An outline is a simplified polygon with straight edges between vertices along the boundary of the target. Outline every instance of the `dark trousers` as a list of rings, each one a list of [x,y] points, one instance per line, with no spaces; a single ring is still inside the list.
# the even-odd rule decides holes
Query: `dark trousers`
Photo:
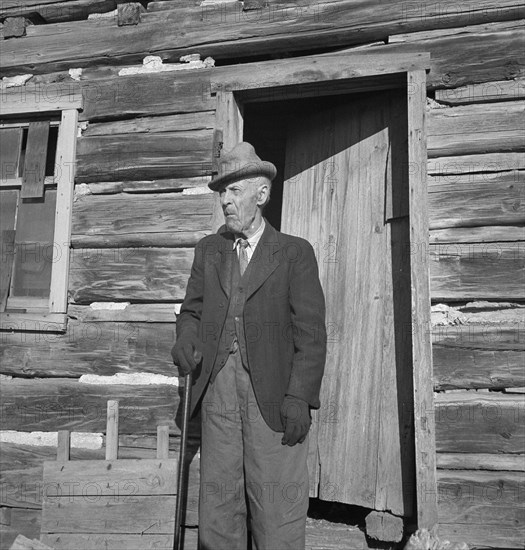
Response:
[[[248,541],[247,518],[249,514],[254,550],[304,550],[306,517],[308,505],[309,485],[307,463],[308,437],[304,443],[289,447],[281,444],[282,434],[271,430],[262,417],[258,407],[248,372],[243,366],[239,352],[235,351],[229,355],[227,362],[207,389],[202,404],[201,479],[199,510],[199,550],[246,550]]]

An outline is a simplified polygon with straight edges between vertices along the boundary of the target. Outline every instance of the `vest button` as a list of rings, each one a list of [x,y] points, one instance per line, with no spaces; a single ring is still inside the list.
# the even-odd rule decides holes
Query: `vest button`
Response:
[[[223,308],[224,306],[224,302],[220,302],[219,305],[220,308]]]

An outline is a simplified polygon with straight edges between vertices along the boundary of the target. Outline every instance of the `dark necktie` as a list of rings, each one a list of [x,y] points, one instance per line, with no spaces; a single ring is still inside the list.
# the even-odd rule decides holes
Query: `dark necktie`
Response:
[[[240,273],[242,277],[247,267],[249,262],[247,252],[247,248],[249,244],[246,239],[241,238],[238,240],[239,250],[239,259]]]

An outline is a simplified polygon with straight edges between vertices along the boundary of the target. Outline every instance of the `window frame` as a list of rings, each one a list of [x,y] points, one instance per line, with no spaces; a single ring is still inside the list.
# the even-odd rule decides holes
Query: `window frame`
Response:
[[[56,199],[53,242],[60,247],[60,253],[52,265],[51,283],[47,311],[40,310],[35,306],[34,311],[18,312],[0,312],[0,331],[65,332],[67,327],[68,286],[72,213],[79,111],[83,105],[81,89],[56,85],[49,85],[44,88],[37,86],[22,86],[2,91],[0,104],[2,117],[17,116],[28,118],[35,115],[60,113],[55,161],[55,166],[59,168],[52,177],[45,177],[44,187],[52,185],[56,186]],[[22,178],[18,177],[0,181],[0,190],[21,186]],[[26,122],[6,122],[3,127],[25,126]]]

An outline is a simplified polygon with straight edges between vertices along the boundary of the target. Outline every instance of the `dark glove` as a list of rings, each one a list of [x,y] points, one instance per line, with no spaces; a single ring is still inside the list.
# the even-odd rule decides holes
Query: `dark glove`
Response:
[[[311,417],[308,403],[301,399],[286,394],[281,409],[281,416],[284,427],[284,434],[282,440],[283,445],[293,446],[297,443],[303,443],[308,433],[311,423]]]
[[[185,332],[178,337],[176,342],[171,351],[172,358],[174,363],[178,368],[180,376],[184,376],[195,370],[202,359],[202,353],[200,350],[200,339],[192,332]]]

